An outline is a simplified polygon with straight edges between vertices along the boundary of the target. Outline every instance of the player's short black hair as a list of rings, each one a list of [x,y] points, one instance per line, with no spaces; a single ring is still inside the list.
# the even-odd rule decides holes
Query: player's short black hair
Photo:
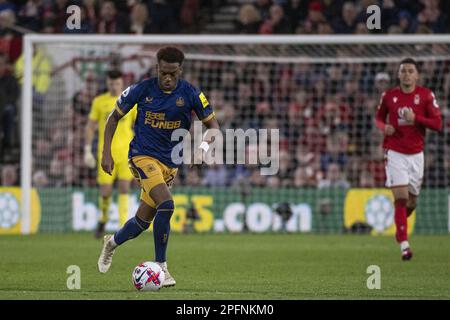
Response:
[[[123,75],[121,71],[119,70],[110,70],[108,71],[107,72],[107,78],[113,80],[120,78],[122,78]]]
[[[417,61],[412,58],[408,57],[409,58],[405,58],[400,62],[399,66],[403,64],[413,64],[418,72],[419,72],[419,65]]]
[[[175,47],[173,47],[167,46],[169,47],[164,47],[158,50],[157,55],[157,60],[159,64],[161,60],[163,60],[168,63],[179,63],[180,67],[183,64],[184,60],[184,53],[179,49]]]

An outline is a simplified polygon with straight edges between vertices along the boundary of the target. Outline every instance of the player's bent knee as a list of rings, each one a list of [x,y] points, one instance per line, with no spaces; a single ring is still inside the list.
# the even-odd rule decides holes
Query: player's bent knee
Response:
[[[157,206],[157,211],[160,212],[166,212],[171,215],[173,213],[174,209],[174,202],[171,198],[170,200],[167,200],[161,203]]]
[[[151,222],[153,219],[156,213],[156,209],[155,208],[148,205],[145,201],[141,201],[140,205],[136,213],[136,217],[137,216],[142,220]]]
[[[138,225],[140,226],[142,230],[145,230],[149,228],[150,224],[150,222],[146,221],[145,221],[137,216],[135,216],[135,220]]]

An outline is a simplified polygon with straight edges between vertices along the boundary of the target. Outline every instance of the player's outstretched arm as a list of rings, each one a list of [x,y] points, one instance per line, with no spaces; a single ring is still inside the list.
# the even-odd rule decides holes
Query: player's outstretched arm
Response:
[[[110,175],[111,175],[114,168],[114,161],[112,157],[111,150],[111,146],[113,137],[117,127],[118,123],[122,116],[117,110],[113,110],[109,116],[105,125],[104,140],[103,148],[101,165],[103,170]]]

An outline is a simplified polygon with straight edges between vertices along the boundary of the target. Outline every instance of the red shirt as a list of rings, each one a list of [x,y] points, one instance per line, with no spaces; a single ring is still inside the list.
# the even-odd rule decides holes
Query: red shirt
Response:
[[[388,90],[383,93],[377,109],[376,118],[376,124],[383,131],[385,124],[391,124],[395,129],[395,133],[390,136],[385,136],[383,143],[384,149],[389,149],[406,154],[415,154],[423,151],[426,127],[437,131],[441,130],[442,124],[441,112],[432,91],[424,87],[416,86],[415,90],[410,93],[404,93],[399,86]],[[403,112],[406,108],[411,108],[415,114],[415,119],[414,123],[407,122],[403,117]]]

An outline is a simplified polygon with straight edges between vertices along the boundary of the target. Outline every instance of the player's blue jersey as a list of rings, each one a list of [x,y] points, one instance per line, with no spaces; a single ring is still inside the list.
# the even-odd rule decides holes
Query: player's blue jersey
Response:
[[[127,88],[121,95],[116,103],[116,110],[123,116],[137,104],[137,116],[134,128],[134,137],[130,144],[129,153],[129,158],[140,155],[146,155],[155,158],[171,168],[179,167],[171,159],[172,149],[180,142],[171,140],[172,131],[181,128],[189,130],[191,125],[192,109],[201,121],[207,121],[214,117],[214,113],[208,101],[203,93],[188,82],[181,79],[179,80],[175,89],[170,92],[165,92],[158,86],[158,79],[155,77],[142,81]]]

